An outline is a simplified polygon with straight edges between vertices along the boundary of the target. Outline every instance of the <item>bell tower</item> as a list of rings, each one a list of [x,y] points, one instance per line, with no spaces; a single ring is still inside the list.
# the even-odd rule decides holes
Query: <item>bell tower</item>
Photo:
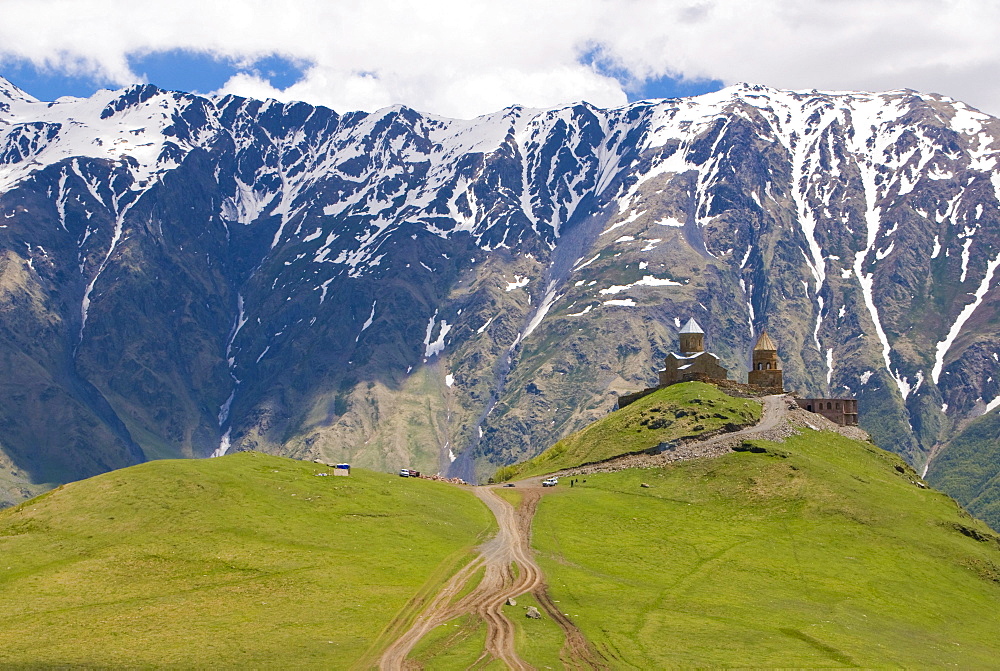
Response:
[[[777,345],[764,330],[757,341],[752,352],[752,362],[751,369],[748,374],[748,384],[779,390],[783,390],[783,374],[777,354]]]
[[[679,337],[680,353],[686,355],[704,351],[704,332],[695,319],[691,318],[679,331]]]

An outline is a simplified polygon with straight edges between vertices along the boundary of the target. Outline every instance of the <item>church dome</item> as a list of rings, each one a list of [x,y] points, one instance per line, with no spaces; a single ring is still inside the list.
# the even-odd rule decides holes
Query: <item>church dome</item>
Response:
[[[700,326],[693,317],[678,331],[682,334],[692,333],[699,334],[703,334],[704,332]]]
[[[756,345],[753,347],[754,351],[777,351],[777,344],[772,340],[765,330],[761,334],[757,341]]]

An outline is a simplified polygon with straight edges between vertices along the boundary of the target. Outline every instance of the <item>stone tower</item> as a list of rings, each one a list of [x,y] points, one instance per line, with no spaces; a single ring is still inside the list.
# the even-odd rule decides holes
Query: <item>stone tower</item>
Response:
[[[764,330],[757,341],[752,352],[752,365],[748,375],[748,384],[772,389],[783,390],[783,375],[777,355],[777,346]]]
[[[679,340],[680,352],[683,354],[691,354],[704,351],[704,332],[695,319],[691,318],[679,331]]]

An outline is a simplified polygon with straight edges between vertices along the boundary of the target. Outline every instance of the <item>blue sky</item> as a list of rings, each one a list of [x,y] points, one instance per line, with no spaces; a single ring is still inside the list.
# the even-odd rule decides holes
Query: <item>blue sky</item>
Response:
[[[142,81],[154,84],[163,89],[202,93],[209,93],[220,89],[235,75],[241,72],[256,75],[278,89],[286,89],[302,78],[305,64],[276,56],[270,56],[248,63],[203,52],[175,49],[167,51],[127,56],[128,65]],[[102,88],[117,88],[121,86],[109,78],[90,75],[71,75],[54,68],[38,67],[26,59],[5,59],[0,65],[0,74],[23,90],[41,100],[51,101],[63,96],[87,97]]]
[[[613,78],[620,83],[630,102],[647,99],[695,96],[719,90],[724,87],[724,83],[718,79],[707,78],[687,79],[681,77],[667,75],[640,77],[615,62],[613,58],[606,56],[602,46],[596,46],[585,50],[578,60],[582,64],[587,65],[602,75]]]
[[[654,98],[662,98],[694,96],[719,90],[725,86],[721,80],[713,79],[685,80],[667,76],[663,76],[644,81],[637,91],[633,92],[626,89],[630,101]]]

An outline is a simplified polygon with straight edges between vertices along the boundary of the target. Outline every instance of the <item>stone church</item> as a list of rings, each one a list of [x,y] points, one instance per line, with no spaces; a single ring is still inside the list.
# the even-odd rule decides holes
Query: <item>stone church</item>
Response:
[[[678,383],[697,380],[710,382],[728,380],[728,370],[721,365],[719,357],[704,350],[704,331],[692,317],[679,331],[679,352],[672,352],[667,355],[664,369],[659,371],[658,386],[635,393],[619,396],[617,407],[621,408],[661,388]],[[764,392],[774,394],[783,394],[783,373],[776,343],[764,330],[758,338],[751,353],[751,364],[746,383],[758,393]],[[808,411],[820,414],[841,425],[858,425],[858,407],[856,399],[838,398],[795,398],[798,406]]]
[[[728,370],[722,366],[718,356],[705,350],[704,343],[705,333],[695,319],[691,318],[679,330],[679,352],[671,352],[666,356],[664,369],[659,371],[658,386],[618,397],[618,408],[623,407],[661,388],[685,381],[728,381]],[[764,331],[753,348],[751,369],[748,374],[748,383],[767,390],[771,393],[781,393],[783,389],[783,374],[777,354],[777,345]]]
[[[727,369],[722,367],[717,356],[704,350],[704,332],[695,319],[691,318],[679,331],[680,353],[669,352],[665,360],[665,368],[659,372],[659,386],[662,387],[681,382],[707,378],[722,380],[728,379]]]
[[[663,387],[680,382],[695,380],[728,380],[728,371],[721,364],[718,356],[706,351],[704,347],[704,331],[693,317],[679,330],[680,352],[668,354],[665,360],[665,368],[659,372],[659,386]],[[764,330],[753,347],[751,368],[748,374],[748,384],[779,392],[783,391],[783,374],[778,356],[777,346],[771,337]]]

